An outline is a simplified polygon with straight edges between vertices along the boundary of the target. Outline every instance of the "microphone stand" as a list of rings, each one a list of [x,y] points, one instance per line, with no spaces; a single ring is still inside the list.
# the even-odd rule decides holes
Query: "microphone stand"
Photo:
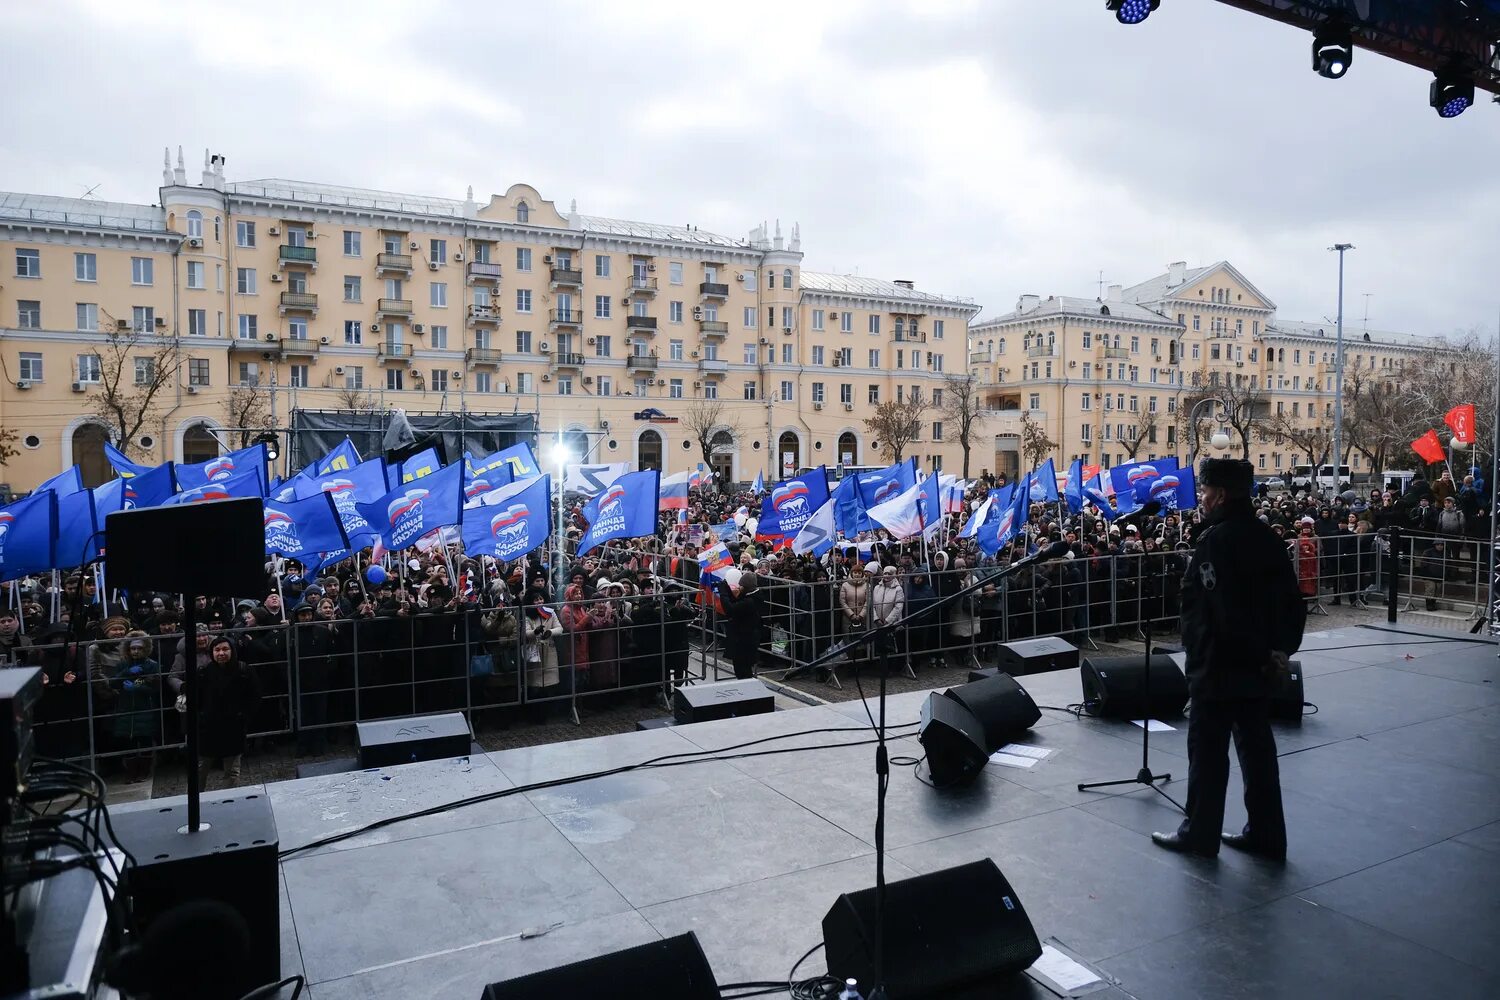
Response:
[[[876,758],[877,806],[875,825],[876,873],[876,914],[873,938],[874,965],[876,972],[876,983],[867,1000],[885,1000],[886,994],[883,978],[884,935],[886,887],[884,874],[885,804],[889,773],[889,762],[885,738],[887,685],[886,681],[889,665],[889,644],[886,640],[899,628],[906,627],[932,615],[974,592],[1026,566],[1062,556],[1070,549],[1067,543],[1058,541],[1033,554],[930,604],[921,610],[893,622],[876,626],[831,648],[804,665],[809,671],[855,648],[879,640],[879,663],[880,671]],[[873,608],[873,583],[866,605]]]

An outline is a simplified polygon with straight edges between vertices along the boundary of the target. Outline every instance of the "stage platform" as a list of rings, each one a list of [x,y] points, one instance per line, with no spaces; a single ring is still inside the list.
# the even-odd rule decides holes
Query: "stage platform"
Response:
[[[1500,997],[1500,662],[1495,644],[1414,628],[1357,627],[1311,634],[1300,657],[1317,714],[1277,729],[1290,847],[1284,867],[1225,850],[1215,862],[1173,855],[1151,845],[1149,831],[1174,829],[1178,815],[1149,789],[1080,793],[1077,782],[1133,776],[1140,762],[1138,727],[1046,711],[1028,741],[1056,752],[1029,771],[990,765],[967,790],[937,791],[895,766],[888,795],[888,878],[893,880],[990,856],[1010,879],[1042,939],[1058,941],[1113,984],[1090,996],[1160,998]],[[873,885],[874,746],[843,747],[629,773],[498,800],[395,826],[283,861],[284,971],[306,971],[315,1000],[478,998],[484,984],[690,930],[698,933],[720,982],[785,978],[794,960],[821,939],[820,920],[839,893]],[[268,785],[284,849],[390,816],[465,796],[694,750],[713,750],[773,735],[865,723],[865,707],[858,702]],[[1185,719],[1172,732],[1152,733],[1152,766],[1173,775],[1168,792],[1186,795]],[[1061,706],[1081,699],[1077,671],[1021,678],[1040,704]],[[915,722],[923,694],[909,692],[889,701],[891,723]],[[750,749],[862,740],[868,733],[812,735]],[[1237,778],[1232,779],[1228,829],[1244,822]],[[1052,995],[1024,977],[1006,996]],[[921,755],[915,738],[896,740],[892,753]],[[824,971],[821,952],[804,963],[798,977]],[[634,996],[623,982],[601,996]]]

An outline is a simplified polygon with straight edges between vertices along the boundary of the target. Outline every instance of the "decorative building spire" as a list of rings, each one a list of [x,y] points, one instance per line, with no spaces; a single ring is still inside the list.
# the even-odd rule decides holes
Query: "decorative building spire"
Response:
[[[170,148],[164,145],[163,158],[163,186],[169,186],[173,183],[173,179],[170,160]]]
[[[177,155],[177,163],[174,172],[174,183],[178,185],[186,185],[186,173],[185,164],[182,146],[179,144]]]
[[[792,234],[789,249],[795,252],[800,252],[801,247],[800,230],[800,224],[794,222],[792,226]]]
[[[474,194],[472,185],[468,185],[466,189],[466,194],[464,206],[464,217],[471,218],[477,217],[477,205],[474,199]]]
[[[774,238],[774,245],[775,249],[779,250],[783,249],[784,243],[779,218],[778,218],[775,225]]]
[[[205,147],[201,184],[205,188],[216,188],[216,178],[212,164],[209,150]]]

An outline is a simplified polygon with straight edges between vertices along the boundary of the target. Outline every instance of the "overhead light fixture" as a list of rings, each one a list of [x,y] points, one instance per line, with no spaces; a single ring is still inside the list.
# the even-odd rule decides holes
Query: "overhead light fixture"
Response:
[[[1160,6],[1160,0],[1106,0],[1106,8],[1115,12],[1118,21],[1123,24],[1131,25],[1141,23],[1154,11]]]
[[[1473,81],[1456,69],[1439,70],[1430,88],[1430,106],[1443,118],[1456,118],[1475,103],[1475,87]]]
[[[274,463],[279,457],[279,437],[274,433],[268,432],[262,434],[257,437],[255,443],[264,445],[267,460]]]
[[[1324,22],[1315,32],[1312,44],[1312,62],[1314,70],[1321,76],[1331,79],[1338,79],[1345,75],[1353,59],[1353,44],[1352,33],[1347,23],[1340,18],[1334,17]]]

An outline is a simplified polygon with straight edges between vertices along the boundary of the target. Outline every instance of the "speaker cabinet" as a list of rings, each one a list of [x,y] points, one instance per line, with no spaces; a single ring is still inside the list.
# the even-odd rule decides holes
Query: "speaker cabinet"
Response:
[[[360,768],[371,768],[465,756],[471,754],[472,742],[470,727],[461,712],[438,715],[356,723]]]
[[[884,981],[889,1000],[947,1000],[959,996],[986,996],[1035,962],[1043,950],[1019,898],[992,859],[984,860],[887,884],[882,941]],[[873,948],[876,912],[876,888],[841,895],[822,921],[829,973],[839,979],[856,978],[866,996],[876,984]]]
[[[919,740],[924,749],[932,781],[936,786],[947,786],[971,781],[988,761],[984,728],[974,714],[959,701],[933,691],[921,709]]]
[[[488,985],[479,1000],[561,1000],[568,998],[627,996],[664,1000],[720,1000],[720,989],[695,934],[690,932],[675,937],[642,945],[548,970]]]
[[[263,502],[258,498],[219,499],[164,507],[125,510],[109,514],[104,522],[110,586],[133,590],[170,592],[198,596],[230,598],[264,595],[266,588]]]
[[[1145,655],[1084,658],[1080,671],[1084,703],[1090,715],[1121,719],[1168,718],[1180,716],[1188,699],[1187,680],[1182,670],[1168,655],[1154,654],[1150,657],[1149,692],[1146,683]]]
[[[139,931],[145,932],[157,919],[182,904],[200,900],[218,901],[235,909],[244,920],[250,935],[249,967],[224,973],[234,978],[229,995],[240,996],[252,988],[281,979],[280,952],[278,852],[279,839],[270,803],[263,795],[228,792],[203,796],[201,810],[202,829],[194,835],[177,832],[187,824],[187,805],[181,799],[175,804],[112,814],[112,824],[121,843],[137,860],[126,872],[126,887]]]
[[[943,696],[957,702],[968,710],[980,724],[984,734],[986,751],[990,753],[1024,735],[1041,717],[1040,712],[1028,692],[1010,675],[1002,673],[995,676],[948,689]]]
[[[674,695],[674,716],[678,724],[711,721],[748,715],[768,713],[774,711],[774,696],[761,680],[752,678],[703,684],[684,685],[676,688]]]
[[[1276,720],[1300,723],[1303,717],[1304,701],[1303,676],[1300,661],[1294,659],[1289,662],[1289,673],[1282,677],[1278,689],[1271,698],[1269,712],[1271,718]]]
[[[1078,648],[1056,636],[1001,643],[998,648],[999,669],[1014,676],[1050,671],[1076,668],[1080,661]]]

